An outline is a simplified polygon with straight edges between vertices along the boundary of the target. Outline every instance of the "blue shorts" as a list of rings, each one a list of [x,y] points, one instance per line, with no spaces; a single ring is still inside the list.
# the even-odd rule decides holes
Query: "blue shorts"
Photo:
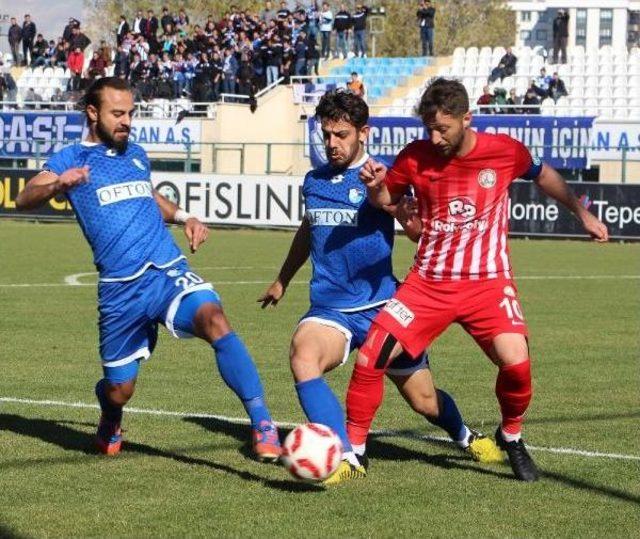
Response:
[[[322,307],[312,307],[300,320],[298,325],[308,322],[313,322],[334,328],[343,333],[346,339],[344,355],[342,359],[342,364],[346,363],[350,354],[354,349],[359,348],[363,345],[372,322],[385,304],[360,311],[350,312],[344,312]],[[403,355],[392,361],[386,372],[392,375],[407,375],[422,369],[429,368],[428,355],[426,351],[418,358],[412,359]]]
[[[149,359],[157,340],[158,322],[164,325],[174,337],[193,337],[193,317],[202,304],[212,302],[220,305],[220,298],[211,285],[191,270],[184,258],[168,268],[161,269],[150,267],[139,277],[131,281],[99,282],[98,290],[100,354],[105,378],[113,383],[120,383],[136,378],[140,360]]]

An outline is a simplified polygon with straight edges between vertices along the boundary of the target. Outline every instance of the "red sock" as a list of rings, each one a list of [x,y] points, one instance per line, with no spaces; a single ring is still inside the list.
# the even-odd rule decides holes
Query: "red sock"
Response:
[[[376,369],[368,366],[356,364],[353,371],[346,397],[347,419],[347,432],[350,442],[356,445],[360,445],[365,443],[376,412],[382,401],[384,392],[384,369]]]
[[[495,390],[500,405],[502,416],[502,428],[506,433],[517,434],[521,431],[521,426],[524,415],[531,400],[532,394],[531,371],[531,363],[528,357],[525,361],[516,364],[504,366],[499,369]]]

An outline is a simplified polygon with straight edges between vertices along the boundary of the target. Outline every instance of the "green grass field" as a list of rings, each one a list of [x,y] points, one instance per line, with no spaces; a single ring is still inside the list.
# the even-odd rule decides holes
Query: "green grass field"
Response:
[[[638,537],[640,533],[640,417],[639,398],[640,244],[606,245],[564,241],[511,241],[521,297],[532,335],[535,392],[524,433],[543,475],[539,482],[527,485],[513,480],[509,466],[479,466],[450,444],[432,439],[443,434],[412,413],[391,385],[373,428],[389,431],[372,437],[369,446],[371,464],[369,478],[326,490],[294,481],[280,466],[259,464],[247,456],[248,431],[241,406],[217,375],[210,348],[200,341],[176,341],[163,331],[154,357],[143,368],[132,404],[139,412],[126,414],[124,451],[114,459],[96,455],[91,445],[99,413],[93,407],[71,407],[72,403],[94,404],[93,387],[101,372],[98,360],[94,274],[77,278],[87,286],[65,286],[65,276],[93,271],[90,253],[76,225],[0,222],[2,265],[0,279],[0,537],[289,536],[334,537],[396,536],[477,537]],[[231,321],[256,358],[275,419],[287,423],[303,422],[288,366],[288,344],[292,330],[307,307],[308,267],[304,267],[278,308],[262,312],[255,300],[275,275],[292,237],[290,232],[213,230],[209,243],[189,260],[197,271],[216,285]],[[432,350],[432,367],[437,383],[455,395],[468,423],[491,434],[500,418],[493,390],[495,370],[459,327],[449,329]],[[410,262],[413,246],[401,237],[396,248],[396,269],[401,277]],[[344,395],[351,367],[333,371],[328,378],[339,395]],[[148,410],[184,413],[152,416]],[[197,413],[223,416],[218,418],[196,417]]]

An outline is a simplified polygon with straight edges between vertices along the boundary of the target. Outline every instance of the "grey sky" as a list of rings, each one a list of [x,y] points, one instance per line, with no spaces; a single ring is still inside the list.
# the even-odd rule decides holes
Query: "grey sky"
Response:
[[[0,34],[4,34],[1,39],[0,50],[4,51],[8,49],[6,34],[8,26],[8,20],[3,16],[15,17],[21,25],[25,14],[29,13],[36,24],[37,30],[47,39],[55,39],[60,36],[71,15],[82,20],[82,14],[83,0],[0,0]]]

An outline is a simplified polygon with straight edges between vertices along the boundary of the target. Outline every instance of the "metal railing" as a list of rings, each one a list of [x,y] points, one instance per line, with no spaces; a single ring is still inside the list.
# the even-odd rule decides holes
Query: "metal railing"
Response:
[[[153,170],[168,170],[186,172],[204,171],[217,174],[254,174],[303,175],[311,166],[309,155],[312,148],[322,155],[326,152],[321,144],[297,142],[233,142],[201,143],[184,142],[175,145],[175,151],[153,152],[154,143],[143,144],[150,155]],[[629,163],[640,165],[640,146],[622,147],[618,148],[593,145],[589,146],[585,145],[568,148],[564,146],[538,146],[528,146],[534,155],[556,155],[558,159],[571,159],[578,155],[588,159],[591,151],[610,152],[610,156],[597,156],[598,163],[620,163],[619,172],[608,172],[612,174],[616,174],[616,178],[606,177],[601,179],[625,183],[629,180]],[[35,140],[18,140],[6,139],[0,147],[0,161],[10,162],[13,167],[23,166],[24,159],[32,162],[26,166],[39,168],[43,165],[51,151],[52,146],[59,143],[60,147],[75,141]],[[397,154],[406,144],[369,144],[367,148],[372,156]],[[7,146],[10,142],[31,144],[29,155],[13,155],[7,151]],[[571,154],[564,157],[569,149]],[[632,179],[637,182],[637,176]]]

